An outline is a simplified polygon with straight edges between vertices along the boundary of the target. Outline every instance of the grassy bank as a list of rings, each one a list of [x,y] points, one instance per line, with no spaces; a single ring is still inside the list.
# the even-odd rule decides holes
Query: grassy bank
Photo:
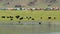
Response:
[[[34,11],[23,10],[0,10],[0,21],[10,21],[11,18],[7,18],[7,17],[12,16],[13,17],[13,21],[31,21],[33,17],[34,19],[34,21],[42,21],[40,20],[45,21],[49,20],[52,21],[56,21],[54,20],[59,21],[60,21],[60,11],[43,11],[45,10],[37,11],[36,10]],[[21,16],[22,17],[24,18],[21,20],[19,20]],[[31,17],[29,20],[25,17]],[[20,16],[17,20],[16,16]],[[5,16],[5,18],[2,18],[2,16]],[[49,16],[50,18],[51,19],[48,18]]]

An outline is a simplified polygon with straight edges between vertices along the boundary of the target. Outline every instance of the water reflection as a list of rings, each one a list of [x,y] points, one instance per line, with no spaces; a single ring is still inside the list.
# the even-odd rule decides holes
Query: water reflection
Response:
[[[42,22],[41,24],[37,24],[33,25],[35,24],[29,25],[24,24],[26,25],[0,25],[0,33],[3,34],[11,33],[12,34],[18,34],[16,33],[21,34],[60,34],[60,22]]]
[[[54,32],[46,33],[48,32],[44,33],[39,33],[42,34],[60,34],[60,32]]]

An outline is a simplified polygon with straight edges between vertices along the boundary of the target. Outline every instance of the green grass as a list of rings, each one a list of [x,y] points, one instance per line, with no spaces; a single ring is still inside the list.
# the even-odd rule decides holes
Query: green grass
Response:
[[[32,11],[28,10],[30,11],[26,10],[0,10],[0,21],[10,21],[10,19],[6,18],[1,18],[1,16],[7,16],[5,17],[9,16],[13,16],[14,18],[13,17],[14,20],[12,21],[19,21],[19,19],[16,19],[15,16],[19,15],[20,17],[24,17],[25,18],[26,16],[30,17],[30,16],[35,19],[34,21],[42,21],[40,20],[44,21],[48,21],[49,19],[48,18],[49,16],[53,17],[49,20],[53,21],[60,21],[60,11],[43,11],[45,10],[37,11],[36,10]],[[25,19],[24,19],[20,21],[32,21],[30,18],[30,20],[26,19]],[[40,18],[41,16],[42,18],[43,19]],[[53,18],[56,17],[56,19]]]

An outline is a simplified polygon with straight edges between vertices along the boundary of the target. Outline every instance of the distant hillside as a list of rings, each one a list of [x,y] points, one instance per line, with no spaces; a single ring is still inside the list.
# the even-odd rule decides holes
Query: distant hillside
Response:
[[[60,0],[0,0],[0,8],[5,7],[14,7],[16,5],[21,5],[26,8],[28,8],[31,7],[29,8],[35,7],[39,7],[44,8],[49,6],[50,7],[60,7]]]

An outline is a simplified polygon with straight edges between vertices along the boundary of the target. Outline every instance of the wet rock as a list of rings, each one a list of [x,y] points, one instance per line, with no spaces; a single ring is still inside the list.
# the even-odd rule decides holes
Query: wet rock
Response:
[[[48,19],[51,19],[51,17],[48,17]]]
[[[18,18],[17,19],[21,16],[18,15],[14,17]]]
[[[22,17],[19,19],[22,20],[24,18]]]
[[[5,16],[2,16],[2,18],[5,18]]]

